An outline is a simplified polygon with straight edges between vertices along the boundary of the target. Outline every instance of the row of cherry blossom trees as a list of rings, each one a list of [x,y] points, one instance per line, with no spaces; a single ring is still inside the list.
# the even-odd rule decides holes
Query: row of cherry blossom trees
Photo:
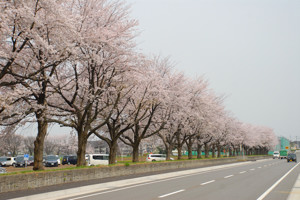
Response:
[[[182,73],[175,71],[169,59],[157,57],[147,57],[137,51],[134,39],[137,33],[137,21],[129,17],[129,8],[122,0],[79,0],[75,1],[61,0],[14,0],[1,2],[0,7],[0,112],[2,130],[12,126],[20,127],[27,123],[36,123],[38,128],[37,135],[34,142],[34,170],[43,169],[42,161],[45,138],[47,134],[49,124],[56,123],[63,127],[71,127],[77,135],[78,145],[78,166],[84,165],[87,141],[89,137],[96,136],[108,144],[110,151],[110,165],[116,161],[116,156],[119,140],[133,148],[133,163],[139,160],[138,150],[141,142],[151,137],[158,137],[162,140],[167,152],[167,160],[175,147],[179,150],[178,159],[182,158],[181,151],[184,145],[188,147],[190,159],[193,145],[197,144],[199,152],[203,147],[207,153],[210,149],[218,149],[218,153],[222,148],[237,149],[241,146],[249,152],[253,149],[268,149],[276,143],[276,137],[271,129],[242,123],[233,117],[225,110],[222,97],[218,97],[209,87],[208,82],[203,77],[193,78],[187,77]]]

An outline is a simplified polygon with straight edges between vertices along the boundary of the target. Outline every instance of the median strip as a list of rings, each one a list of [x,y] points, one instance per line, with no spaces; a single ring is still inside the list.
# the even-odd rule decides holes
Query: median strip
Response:
[[[185,191],[183,188],[182,190],[180,190],[170,193],[157,197],[159,198],[163,198],[171,195]]]

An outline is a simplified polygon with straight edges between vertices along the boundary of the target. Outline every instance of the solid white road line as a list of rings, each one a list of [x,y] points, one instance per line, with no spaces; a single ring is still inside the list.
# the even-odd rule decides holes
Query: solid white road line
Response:
[[[170,193],[157,197],[159,198],[163,198],[177,193],[185,191],[183,188],[182,190],[180,190]]]
[[[238,172],[241,174],[246,173],[246,171],[241,171],[243,172]]]
[[[229,175],[227,176],[223,177],[225,178],[229,178],[235,176],[233,175]]]
[[[287,200],[299,200],[300,198],[300,173],[289,195]]]
[[[212,181],[205,182],[199,185],[204,185],[215,182],[215,180],[210,180]]]
[[[276,182],[266,191],[256,200],[262,200],[276,187],[285,177],[297,167],[300,163],[300,162],[296,165],[283,176]]]

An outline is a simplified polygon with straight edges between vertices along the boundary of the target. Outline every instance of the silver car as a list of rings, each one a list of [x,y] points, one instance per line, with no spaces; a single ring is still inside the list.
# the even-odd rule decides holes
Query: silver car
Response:
[[[0,174],[7,173],[6,169],[2,167],[0,167]]]

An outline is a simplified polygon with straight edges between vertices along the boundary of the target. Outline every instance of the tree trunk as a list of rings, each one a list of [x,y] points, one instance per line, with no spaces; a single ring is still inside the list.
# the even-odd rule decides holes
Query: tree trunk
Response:
[[[218,144],[217,146],[217,150],[218,152],[217,157],[220,158],[221,156],[221,145]]]
[[[135,142],[132,147],[133,147],[132,158],[132,162],[138,162],[139,160],[139,146],[140,142]]]
[[[167,145],[165,142],[166,156],[166,160],[170,160],[173,147],[172,145]]]
[[[205,158],[209,158],[209,147],[208,143],[206,143],[204,144],[205,152]]]
[[[229,157],[232,157],[233,156],[232,149],[233,148],[229,147]]]
[[[212,158],[215,158],[215,145],[212,145]]]
[[[116,162],[117,146],[117,140],[112,140],[111,142],[109,156],[109,164],[115,164]]]
[[[181,160],[182,158],[182,146],[178,146],[177,148],[178,152],[178,160]]]
[[[33,170],[42,170],[44,169],[43,162],[43,157],[44,141],[47,133],[48,123],[44,117],[42,115],[44,114],[42,113],[38,114],[36,114],[36,116],[38,124],[38,134],[34,142],[34,163]]]
[[[85,156],[86,152],[87,140],[86,134],[82,132],[83,133],[78,132],[78,143],[77,160],[77,166],[85,166],[86,164]]]
[[[197,144],[197,158],[200,159],[202,158],[201,153],[202,155],[202,145],[201,144]]]
[[[188,149],[188,159],[192,159],[193,158],[192,151],[192,143],[190,143],[187,145]]]

